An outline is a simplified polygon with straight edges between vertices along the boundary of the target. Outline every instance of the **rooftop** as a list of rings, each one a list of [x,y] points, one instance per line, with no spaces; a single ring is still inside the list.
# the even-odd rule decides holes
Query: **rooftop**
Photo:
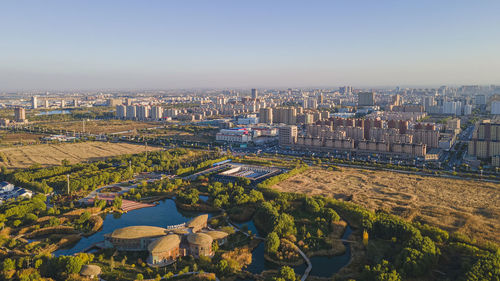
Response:
[[[226,238],[228,235],[228,233],[222,231],[212,230],[213,231],[208,231],[204,233],[208,235],[213,238],[212,239],[216,240]]]
[[[187,239],[190,244],[201,245],[211,245],[212,241],[213,243],[213,239],[210,235],[203,233],[190,233],[192,234],[188,234]]]
[[[96,276],[100,274],[101,273],[101,269],[99,266],[95,265],[83,265],[81,268],[80,274],[83,276]]]
[[[189,221],[186,225],[187,227],[191,228],[198,227],[202,225],[206,224],[206,223],[208,219],[208,214],[205,214],[198,216]]]
[[[124,239],[134,239],[150,237],[161,236],[166,234],[167,229],[159,227],[149,226],[131,226],[115,230],[109,235],[113,238]]]
[[[173,234],[169,234],[171,235],[164,236],[155,240],[148,246],[148,250],[151,252],[160,252],[167,251],[174,248],[179,246],[181,240],[178,235]]]

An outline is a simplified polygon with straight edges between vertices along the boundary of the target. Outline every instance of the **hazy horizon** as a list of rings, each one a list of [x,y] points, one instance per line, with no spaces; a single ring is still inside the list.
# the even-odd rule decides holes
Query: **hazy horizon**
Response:
[[[8,1],[0,4],[0,33],[5,44],[0,44],[0,91],[53,90],[100,90],[227,88],[326,88],[342,85],[377,88],[400,87],[436,87],[441,85],[500,84],[500,17],[496,14],[500,7],[500,1],[321,1],[310,2],[290,1],[147,1],[59,1]]]

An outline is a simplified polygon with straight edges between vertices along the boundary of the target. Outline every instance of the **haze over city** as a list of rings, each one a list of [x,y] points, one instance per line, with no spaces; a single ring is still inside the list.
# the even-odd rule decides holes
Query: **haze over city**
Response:
[[[0,5],[0,91],[64,89],[140,89],[256,87],[323,87],[345,85],[355,85],[359,87],[411,86],[427,86],[500,83],[500,57],[498,53],[500,46],[500,1],[231,1],[99,1],[3,1]]]
[[[403,0],[296,1],[140,0],[20,0],[0,2],[0,249],[0,280],[23,281],[378,281],[500,281],[500,1]]]

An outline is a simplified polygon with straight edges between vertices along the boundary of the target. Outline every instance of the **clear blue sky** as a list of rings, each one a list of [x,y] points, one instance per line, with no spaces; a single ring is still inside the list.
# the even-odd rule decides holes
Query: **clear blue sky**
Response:
[[[218,87],[282,87],[335,86],[347,84],[358,86],[428,86],[446,84],[500,84],[500,0],[478,0],[386,1],[382,0],[308,1],[254,1],[182,0],[166,1],[83,0],[39,1],[8,0],[0,2],[0,90],[33,89],[92,89],[107,88],[116,89]]]

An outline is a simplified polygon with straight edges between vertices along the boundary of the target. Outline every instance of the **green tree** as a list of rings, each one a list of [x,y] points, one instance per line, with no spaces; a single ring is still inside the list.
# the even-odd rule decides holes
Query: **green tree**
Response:
[[[277,233],[279,237],[285,237],[291,235],[296,235],[297,230],[296,229],[293,217],[285,213],[281,213],[283,214],[280,214],[276,223],[273,231]]]
[[[119,196],[115,196],[114,200],[113,198],[113,203],[112,203],[114,208],[117,210],[121,208],[122,204],[122,198]]]
[[[4,260],[2,264],[2,269],[5,271],[14,270],[16,268],[14,260],[13,260],[9,258],[8,258]]]
[[[401,280],[401,276],[396,272],[396,270],[391,269],[390,263],[388,261],[384,260],[383,260],[381,264],[378,264],[372,267],[371,267],[367,265],[364,269],[361,276],[362,276],[362,280],[371,281],[399,281]]]
[[[228,262],[224,259],[222,259],[216,264],[216,268],[217,272],[223,275],[228,272],[229,268],[229,266]]]
[[[265,242],[265,249],[266,253],[273,255],[275,255],[280,245],[280,239],[277,234],[278,233],[272,232],[268,234],[268,235]]]
[[[284,266],[280,268],[279,276],[284,279],[282,280],[289,281],[294,281],[296,280],[296,276],[294,271],[291,267],[287,266]]]
[[[480,258],[466,273],[464,279],[468,281],[492,280],[496,281],[500,280],[500,252],[496,251],[498,252],[494,254],[489,254],[485,256]]]

